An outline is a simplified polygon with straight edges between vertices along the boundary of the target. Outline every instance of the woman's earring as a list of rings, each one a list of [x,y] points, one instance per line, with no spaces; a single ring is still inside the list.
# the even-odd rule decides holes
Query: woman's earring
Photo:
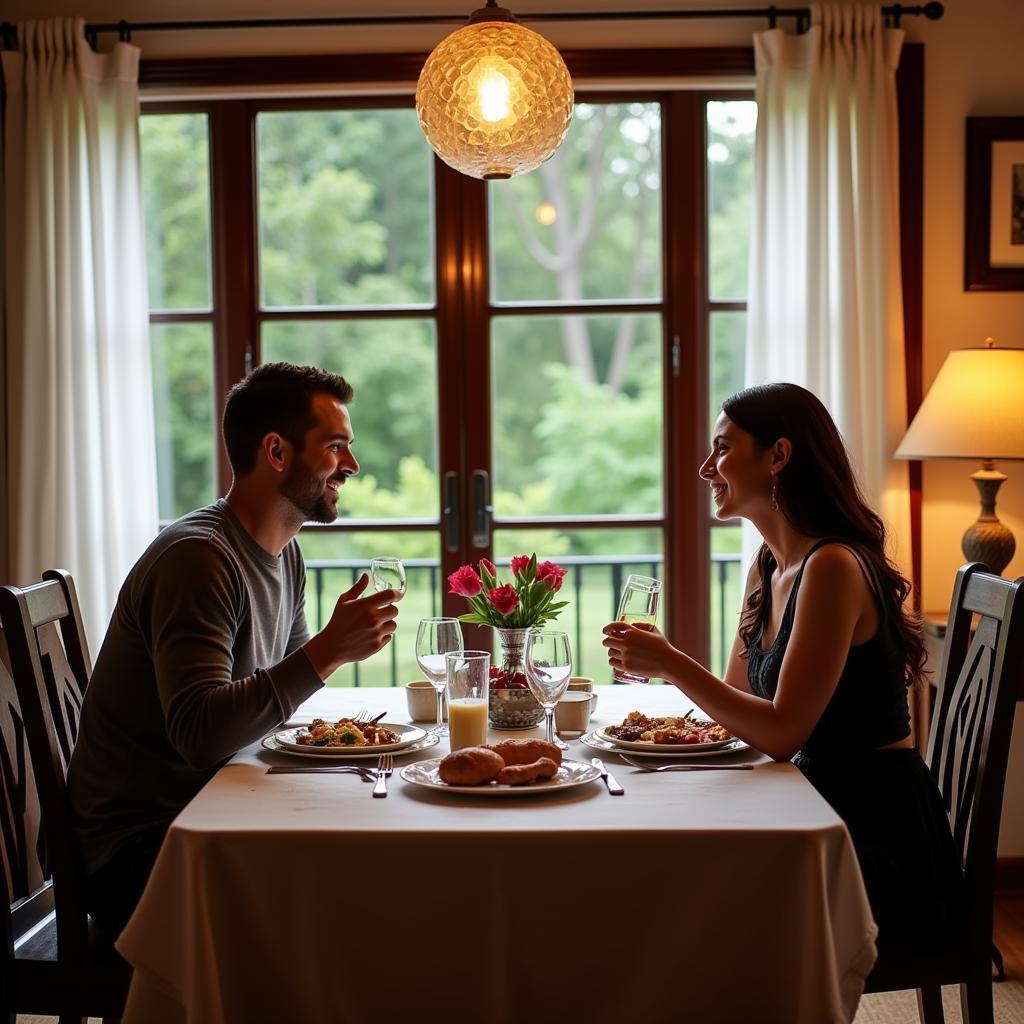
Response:
[[[770,507],[774,513],[779,511],[778,494],[778,479],[777,475],[772,475]]]

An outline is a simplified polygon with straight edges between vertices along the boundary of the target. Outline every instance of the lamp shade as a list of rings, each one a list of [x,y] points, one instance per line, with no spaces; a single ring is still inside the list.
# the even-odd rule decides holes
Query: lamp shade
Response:
[[[508,178],[534,169],[554,153],[566,135],[573,111],[573,85],[561,55],[545,38],[517,23],[504,8],[488,7],[474,13],[468,25],[445,38],[430,54],[420,74],[416,94],[416,107],[420,124],[428,143],[443,161],[468,176],[489,179]]]
[[[897,450],[896,457],[910,459],[1024,460],[1024,348],[976,347],[952,350],[948,355]]]

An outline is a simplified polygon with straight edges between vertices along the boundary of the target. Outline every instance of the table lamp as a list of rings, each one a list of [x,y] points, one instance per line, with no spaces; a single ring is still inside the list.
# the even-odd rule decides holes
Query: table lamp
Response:
[[[1012,558],[1016,548],[1013,533],[995,514],[996,495],[1006,476],[995,468],[995,460],[1024,460],[1024,348],[998,347],[988,338],[985,347],[955,349],[949,353],[894,455],[902,459],[969,459],[982,462],[982,468],[971,475],[980,495],[981,509],[979,517],[963,534],[962,549],[967,560],[984,562],[994,574],[1001,574]]]

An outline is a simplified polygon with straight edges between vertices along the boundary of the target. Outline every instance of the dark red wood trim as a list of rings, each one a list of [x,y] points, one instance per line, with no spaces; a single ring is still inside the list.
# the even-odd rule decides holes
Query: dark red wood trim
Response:
[[[461,235],[457,272],[462,300],[458,342],[459,363],[462,369],[462,391],[458,399],[463,450],[462,497],[463,558],[473,563],[484,557],[493,560],[494,546],[493,527],[487,547],[473,546],[473,509],[472,474],[479,470],[487,471],[490,484],[489,500],[493,502],[494,477],[492,459],[491,357],[488,195],[486,182],[450,171],[458,180],[457,201],[460,207]],[[463,629],[465,644],[483,650],[492,649],[493,637],[487,627],[472,626]],[[445,593],[445,601],[463,603]]]
[[[907,417],[908,426],[920,406],[923,396],[923,234],[924,140],[924,44],[906,44],[903,49],[896,78],[899,122],[899,183],[901,260]],[[922,466],[918,460],[908,464],[908,476],[910,500],[911,566],[915,611],[921,611],[922,561],[922,507],[923,503]]]
[[[1019,895],[1024,894],[1024,857],[999,857],[996,861],[995,869],[994,890],[996,894]]]
[[[408,86],[416,82],[428,53],[377,53],[151,59],[141,61],[139,81],[141,89],[211,86],[269,86],[300,83],[315,85],[345,85],[368,83]],[[568,50],[561,52],[572,77],[580,79],[591,77],[637,79],[754,74],[753,49],[746,47]]]
[[[311,308],[295,307],[272,307],[257,310],[256,316],[258,321],[335,320],[353,319],[362,321],[371,320],[416,319],[432,318],[435,314],[435,306],[430,304],[414,306],[391,306],[369,307],[356,306],[342,307],[331,307],[327,306]]]
[[[664,293],[670,302],[664,337],[664,471],[667,528],[664,533],[668,597],[664,621],[669,639],[701,664],[710,664],[710,539],[707,489],[694,470],[687,470],[706,443],[708,412],[707,263],[706,216],[706,95],[693,92],[674,92],[665,97],[663,118],[665,125],[664,180],[673,183],[664,193]],[[678,338],[678,367],[674,372],[672,348]]]
[[[347,532],[395,532],[436,531],[440,524],[440,519],[407,519],[355,520],[342,517],[332,523],[305,523],[302,532],[314,533]]]
[[[467,489],[464,443],[462,432],[462,398],[466,393],[465,369],[461,358],[462,344],[462,302],[460,269],[462,261],[462,176],[435,157],[434,162],[435,261],[437,308],[437,345],[439,460],[439,510],[445,507],[445,478],[448,473],[457,474],[458,496],[455,503],[460,519],[457,551],[447,550],[443,523],[439,539],[442,576],[446,578],[460,565],[466,545],[465,496]],[[457,606],[455,597],[445,592],[442,598],[442,614],[459,615],[466,609]]]
[[[226,392],[246,373],[248,349],[253,367],[259,363],[259,342],[255,313],[258,294],[255,217],[255,166],[253,113],[248,102],[235,100],[216,103],[210,115],[211,146],[214,316],[214,374],[216,418],[219,424]],[[225,493],[231,481],[231,473],[222,442],[218,447],[218,475],[219,493]]]
[[[964,279],[964,289],[968,291],[1024,290],[1024,269],[991,267],[990,263],[991,213],[992,144],[997,141],[1024,141],[1024,117],[970,117],[966,119],[965,142]]]
[[[501,517],[496,519],[496,526],[505,529],[550,529],[567,530],[596,529],[608,530],[625,529],[660,529],[666,524],[663,516],[625,516],[619,517],[593,518],[579,517],[541,517],[533,518],[521,517]]]
[[[201,311],[183,310],[179,311],[163,310],[156,312],[150,312],[149,317],[149,323],[197,323],[208,322],[213,318],[212,310]]]

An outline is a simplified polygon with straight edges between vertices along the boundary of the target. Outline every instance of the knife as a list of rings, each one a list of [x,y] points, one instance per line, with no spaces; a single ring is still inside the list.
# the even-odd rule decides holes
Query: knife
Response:
[[[609,794],[614,795],[624,795],[624,789],[619,785],[615,779],[608,771],[601,760],[595,757],[591,759],[592,765],[596,767],[599,771],[606,784]]]
[[[361,776],[364,781],[373,781],[375,776],[370,769],[347,765],[341,766],[336,765],[330,766],[307,767],[303,766],[282,766],[274,765],[267,768],[267,774],[353,774]]]

